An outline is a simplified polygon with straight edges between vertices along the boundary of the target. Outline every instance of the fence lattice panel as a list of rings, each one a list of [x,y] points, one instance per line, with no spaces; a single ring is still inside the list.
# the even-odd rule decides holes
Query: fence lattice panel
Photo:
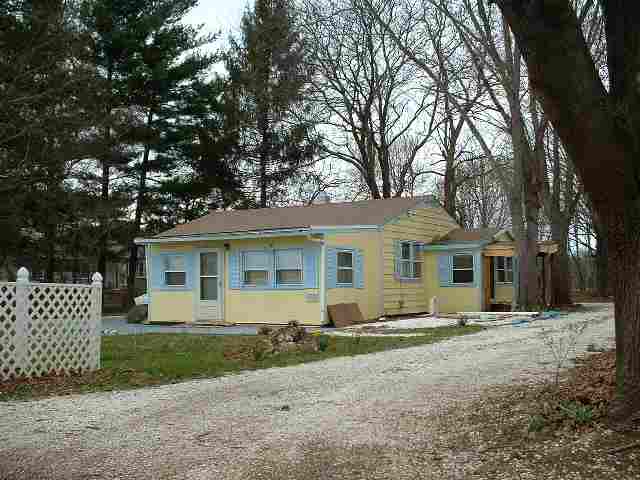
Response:
[[[0,381],[16,377],[35,377],[53,373],[60,374],[98,369],[100,361],[100,341],[101,287],[98,281],[91,285],[37,283],[20,282],[16,283],[0,283]]]
[[[2,283],[0,285],[0,379],[10,378],[12,376],[18,376],[21,374],[19,361],[17,328],[16,321],[16,284]]]

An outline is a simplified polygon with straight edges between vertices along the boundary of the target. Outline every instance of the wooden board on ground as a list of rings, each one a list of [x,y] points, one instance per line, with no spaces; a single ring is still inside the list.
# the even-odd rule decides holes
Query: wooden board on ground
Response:
[[[342,304],[329,305],[328,308],[329,318],[331,322],[335,327],[340,328],[360,323],[365,323],[365,321],[357,303],[340,303]]]

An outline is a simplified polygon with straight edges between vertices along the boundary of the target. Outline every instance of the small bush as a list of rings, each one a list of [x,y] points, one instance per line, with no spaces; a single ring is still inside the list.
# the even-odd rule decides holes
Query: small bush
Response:
[[[264,347],[260,344],[255,345],[252,350],[253,359],[257,362],[261,361],[265,356],[265,352],[266,354]]]
[[[463,327],[467,326],[468,320],[466,317],[463,316],[459,318],[457,323],[458,327]]]
[[[528,432],[539,432],[546,426],[547,422],[542,415],[532,415],[529,420],[528,428]]]
[[[258,330],[258,335],[269,336],[272,332],[273,331],[271,327],[264,325],[262,326],[260,326]]]
[[[142,323],[147,320],[148,312],[148,305],[136,305],[131,308],[127,314],[127,323],[132,324],[138,324]]]
[[[559,407],[565,416],[572,420],[578,425],[585,425],[591,423],[594,417],[594,412],[592,407],[576,401],[577,402],[560,402]]]
[[[328,336],[324,335],[318,337],[318,346],[319,350],[323,352],[327,350],[329,346],[330,340]]]

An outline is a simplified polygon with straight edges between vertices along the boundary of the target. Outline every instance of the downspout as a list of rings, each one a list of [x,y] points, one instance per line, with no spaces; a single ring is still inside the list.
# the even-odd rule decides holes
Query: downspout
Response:
[[[144,245],[145,261],[145,266],[146,294],[148,299],[147,306],[147,322],[150,322],[152,317],[151,314],[152,305],[151,296],[151,280],[152,276],[151,269],[151,253],[152,245]]]
[[[325,325],[327,316],[326,314],[327,308],[326,267],[326,243],[324,237],[324,233],[320,238],[315,235],[309,235],[309,240],[316,243],[319,243],[320,247],[320,257],[319,280],[319,296],[320,312],[319,310],[320,318],[320,326]]]
[[[324,325],[326,321],[326,306],[327,302],[326,293],[326,242],[324,240],[320,240],[320,250],[321,248],[320,257],[320,276],[319,281],[320,293],[319,291],[320,299],[320,326]]]

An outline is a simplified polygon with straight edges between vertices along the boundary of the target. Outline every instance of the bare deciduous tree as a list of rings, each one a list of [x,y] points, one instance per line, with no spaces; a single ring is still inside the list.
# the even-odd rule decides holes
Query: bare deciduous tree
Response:
[[[439,91],[429,79],[421,78],[421,72],[384,30],[380,28],[371,13],[356,0],[303,0],[304,37],[311,47],[312,67],[316,73],[313,84],[313,95],[319,108],[325,111],[324,127],[326,131],[323,148],[327,154],[346,162],[356,169],[364,180],[373,198],[386,198],[402,195],[411,184],[411,176],[419,152],[429,139],[438,125],[437,109],[439,100]],[[413,142],[411,151],[405,150],[400,167],[392,158],[397,144]]]

